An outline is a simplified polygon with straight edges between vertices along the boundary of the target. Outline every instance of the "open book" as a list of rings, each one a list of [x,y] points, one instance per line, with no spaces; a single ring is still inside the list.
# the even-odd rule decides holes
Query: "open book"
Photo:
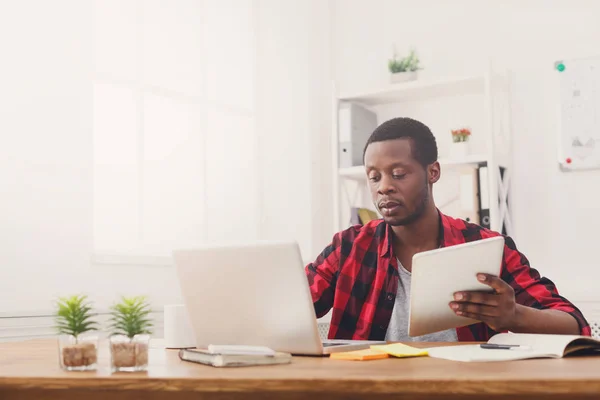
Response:
[[[438,358],[456,361],[476,362],[505,361],[535,358],[560,358],[577,353],[586,352],[600,354],[600,341],[590,337],[573,335],[531,334],[502,333],[494,336],[484,345],[464,345],[429,348],[428,352],[430,357]]]

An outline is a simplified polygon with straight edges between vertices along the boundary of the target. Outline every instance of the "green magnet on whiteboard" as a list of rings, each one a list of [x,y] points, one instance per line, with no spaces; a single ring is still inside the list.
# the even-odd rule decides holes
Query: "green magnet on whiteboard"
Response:
[[[565,65],[562,63],[558,63],[556,67],[559,72],[563,72],[565,69]]]

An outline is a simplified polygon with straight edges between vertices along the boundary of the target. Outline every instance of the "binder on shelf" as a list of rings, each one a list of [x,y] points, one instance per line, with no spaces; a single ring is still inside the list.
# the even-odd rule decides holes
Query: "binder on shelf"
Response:
[[[500,181],[499,183],[504,186],[506,177],[505,178],[506,168],[502,167],[499,167],[500,173]],[[505,220],[502,220],[502,227],[501,232],[504,236],[509,234],[507,230],[508,228]],[[507,196],[505,205],[508,213],[510,213],[509,207],[508,194],[507,192]]]
[[[468,222],[476,224],[480,224],[478,189],[478,171],[476,167],[470,167],[468,166],[461,169],[459,177],[459,185],[460,217]]]
[[[491,229],[489,197],[488,168],[487,166],[483,166],[478,168],[478,175],[479,209],[479,225],[487,229]]]
[[[351,219],[350,221],[351,225],[363,225],[373,220],[380,219],[377,213],[366,208],[351,207]]]
[[[363,150],[370,135],[377,128],[377,115],[373,112],[365,108],[353,103],[344,103],[340,105],[338,113],[338,136],[339,168],[347,168],[355,166],[363,165]]]
[[[379,219],[379,217],[376,212],[373,211],[365,208],[360,208],[358,211],[359,216],[362,223],[363,224],[365,224],[373,220],[375,220]]]
[[[351,213],[350,223],[352,226],[357,225],[362,225],[358,211],[360,209],[356,207],[353,207],[352,206],[350,215]]]

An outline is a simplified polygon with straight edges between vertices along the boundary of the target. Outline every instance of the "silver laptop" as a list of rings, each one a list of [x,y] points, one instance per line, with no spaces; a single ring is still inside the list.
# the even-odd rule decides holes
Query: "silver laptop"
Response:
[[[331,340],[322,342],[319,336],[314,308],[298,245],[293,242],[263,242],[251,244],[214,246],[185,250],[174,250],[173,256],[183,297],[195,335],[197,348],[204,348],[211,344],[248,345],[266,346],[275,350],[300,355],[322,355],[336,352],[362,349],[374,344],[385,343],[378,341]]]

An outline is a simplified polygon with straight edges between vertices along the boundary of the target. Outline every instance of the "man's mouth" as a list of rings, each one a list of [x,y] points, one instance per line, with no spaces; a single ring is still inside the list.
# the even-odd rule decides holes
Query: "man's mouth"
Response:
[[[389,201],[385,202],[381,202],[379,205],[379,208],[381,212],[385,215],[389,215],[395,212],[400,209],[401,206],[400,203],[393,201]]]

